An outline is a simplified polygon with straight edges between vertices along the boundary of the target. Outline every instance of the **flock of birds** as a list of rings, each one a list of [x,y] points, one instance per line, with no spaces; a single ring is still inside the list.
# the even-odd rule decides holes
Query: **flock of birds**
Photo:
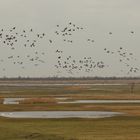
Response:
[[[5,29],[1,29],[0,32],[0,47],[2,48],[6,48],[10,49],[12,53],[15,52],[15,53],[16,54],[7,56],[7,58],[1,58],[0,60],[0,64],[8,62],[7,61],[7,59],[11,63],[16,66],[18,65],[23,69],[27,68],[26,67],[26,66],[27,61],[30,65],[31,64],[36,67],[41,65],[42,64],[46,64],[47,62],[46,60],[47,52],[38,49],[40,41],[43,39],[48,41],[49,45],[55,43],[55,40],[48,38],[48,36],[44,33],[36,33],[33,29],[23,30],[18,31],[16,27],[7,30]],[[64,71],[65,71],[69,74],[75,75],[73,74],[81,72],[91,73],[95,70],[104,69],[110,66],[103,61],[105,60],[101,60],[97,61],[91,56],[85,56],[80,59],[75,59],[72,55],[68,54],[70,55],[64,57],[65,52],[63,50],[56,48],[54,53],[55,53],[57,58],[56,63],[53,68],[56,68],[58,74]],[[125,51],[125,47],[118,47],[115,51],[111,51],[113,50],[107,48],[103,48],[105,54],[110,55],[118,55],[118,60],[119,62],[127,67],[127,74],[136,73],[138,73],[139,69],[138,67],[134,67],[131,63],[131,59],[132,60],[136,61],[137,60],[132,52]],[[74,43],[72,36],[76,33],[84,30],[84,28],[75,24],[74,25],[71,21],[64,27],[59,26],[61,25],[56,25],[56,29],[54,32],[55,35],[60,37],[62,39],[61,41],[72,44]],[[22,56],[17,54],[16,50],[21,48],[25,48],[27,53],[23,54]],[[94,43],[95,41],[94,39],[88,38],[87,37],[86,41],[90,43]],[[31,51],[33,52],[28,54],[28,49],[34,49]],[[6,67],[2,67],[2,71],[6,71]],[[134,34],[135,32],[130,30],[130,34]],[[112,36],[114,34],[111,32],[107,33]],[[123,73],[123,70],[119,70],[122,71]]]
[[[58,59],[57,63],[59,64],[55,65],[55,69],[56,68],[60,70],[59,73],[62,69],[66,69],[64,70],[66,71],[70,74],[74,75],[74,73],[76,73],[80,71],[87,72],[89,73],[94,71],[94,69],[103,69],[103,68],[108,66],[106,65],[105,65],[103,61],[94,61],[92,57],[85,57],[79,60],[71,58],[73,57],[71,56],[69,56],[65,58],[62,58],[62,56],[58,56]]]
[[[34,29],[24,30],[23,30],[19,32],[16,29],[16,27],[14,27],[8,30],[1,29],[0,34],[0,45],[3,49],[7,48],[11,50],[11,54],[13,55],[8,56],[5,59],[5,61],[2,57],[0,60],[1,64],[6,63],[7,59],[8,60],[14,65],[18,65],[21,66],[22,69],[25,69],[25,63],[30,63],[32,62],[34,66],[38,66],[41,63],[45,63],[45,61],[41,59],[40,59],[42,54],[43,57],[46,53],[44,52],[34,51],[34,53],[30,54],[23,54],[23,56],[19,55],[18,56],[16,52],[17,50],[18,49],[26,48],[27,53],[29,48],[34,48],[38,47],[38,42],[45,37],[45,33],[36,33],[32,30]],[[3,71],[6,71],[6,68],[2,68]],[[12,53],[14,53],[15,51],[15,54]],[[22,45],[21,43],[22,41]]]
[[[15,48],[15,44],[18,43],[19,39],[22,39],[20,38],[24,39],[23,46],[26,47],[35,47],[38,40],[38,39],[42,39],[45,35],[45,33],[41,34],[36,34],[36,39],[32,40],[29,39],[28,36],[29,38],[29,33],[33,33],[33,29],[28,30],[30,31],[26,31],[24,30],[20,32],[20,33],[16,31],[16,27],[13,27],[13,28],[8,31],[10,32],[6,32],[6,34],[4,29],[1,29],[0,34],[1,43],[3,44],[0,44],[4,47],[10,47],[13,51]]]
[[[138,59],[135,58],[133,53],[131,52],[129,52],[125,51],[123,47],[120,47],[117,51],[113,51],[109,50],[106,48],[104,48],[105,53],[113,55],[117,54],[119,57],[119,62],[126,66],[128,70],[127,73],[128,74],[132,73],[136,73],[140,70],[139,69],[138,67],[133,67],[130,62],[132,60],[136,61]],[[121,70],[122,72],[124,71],[122,70]]]
[[[83,27],[77,26],[75,26],[77,25],[70,22],[69,24],[64,27],[61,28],[60,25],[57,25],[57,31],[56,29],[55,34],[60,36],[61,37],[62,37],[64,42],[73,43],[73,40],[69,37],[73,36],[74,33],[78,31],[83,30]]]

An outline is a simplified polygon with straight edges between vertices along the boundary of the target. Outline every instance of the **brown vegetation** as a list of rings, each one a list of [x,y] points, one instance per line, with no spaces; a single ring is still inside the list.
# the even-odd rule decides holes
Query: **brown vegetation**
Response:
[[[30,98],[26,99],[22,100],[24,101],[20,101],[20,104],[42,104],[47,103],[45,104],[49,103],[47,104],[52,103],[54,103],[52,104],[56,103],[56,100],[53,98]]]
[[[3,104],[4,99],[0,97],[0,104]]]

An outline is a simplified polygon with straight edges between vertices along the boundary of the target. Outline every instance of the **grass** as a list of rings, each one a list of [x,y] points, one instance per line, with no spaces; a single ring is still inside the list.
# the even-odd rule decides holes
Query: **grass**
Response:
[[[66,100],[75,100],[82,99],[86,100],[97,99],[103,100],[101,99],[140,99],[140,85],[136,85],[134,89],[134,94],[130,94],[130,86],[128,85],[112,85],[114,86],[107,85],[101,86],[94,85],[96,86],[91,85],[93,86],[59,86],[39,87],[8,87],[2,86],[0,89],[0,95],[1,99],[5,97],[18,97],[31,98],[24,101],[21,101],[19,105],[6,105],[0,104],[0,111],[29,111],[31,110],[35,111],[42,110],[42,111],[53,110],[57,111],[60,110],[86,110],[91,111],[89,110],[98,111],[114,111],[123,112],[132,115],[139,115],[140,117],[140,104],[57,104],[56,101],[57,103],[56,97],[65,97],[69,98]]]
[[[4,100],[3,98],[0,98],[0,104],[2,104]]]
[[[116,117],[100,119],[38,119],[18,119],[0,118],[0,140],[140,140],[140,134],[139,132],[140,128],[140,104],[78,104],[57,104],[55,97],[66,97],[70,100],[75,100],[82,99],[86,100],[97,99],[140,99],[140,84],[136,84],[133,94],[131,94],[130,85],[118,85],[112,86],[108,85],[100,86],[60,86],[38,87],[16,87],[0,86],[0,103],[2,103],[4,97],[16,97],[31,98],[24,101],[21,101],[19,105],[6,105],[0,104],[0,111],[28,111],[32,110],[34,111],[53,110],[57,111],[64,110],[71,110],[106,111],[111,111],[122,112],[126,114],[120,117]]]
[[[56,104],[57,102],[58,101],[54,98],[49,98],[51,97],[47,98],[43,98],[39,97],[41,98],[35,98],[23,99],[25,100],[18,102],[21,104],[40,104],[51,103]]]
[[[39,97],[58,96],[72,96],[73,98],[78,96],[90,98],[115,98],[121,99],[122,97],[127,99],[134,98],[139,98],[140,100],[140,85],[136,85],[134,89],[134,94],[131,94],[130,86],[128,85],[122,85],[124,86],[118,85],[113,86],[107,85],[102,86],[98,85],[100,86],[82,86],[84,87],[78,86],[62,86],[44,87],[4,87],[0,87],[0,97]]]
[[[36,119],[12,119],[0,118],[0,139],[3,140],[23,140],[27,139],[32,140],[32,139],[37,140],[139,140],[140,136],[139,129],[140,131],[140,117],[112,117],[114,118],[98,119],[48,119],[44,120]]]

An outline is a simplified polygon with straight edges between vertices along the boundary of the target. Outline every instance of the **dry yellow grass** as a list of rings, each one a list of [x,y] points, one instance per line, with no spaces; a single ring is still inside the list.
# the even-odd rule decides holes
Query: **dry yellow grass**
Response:
[[[86,100],[84,99],[88,100],[92,100],[90,99],[95,100],[93,99],[98,100],[139,100],[140,99],[140,95],[136,94],[138,95],[131,94],[127,94],[127,93],[122,95],[118,93],[119,94],[113,95],[107,95],[103,94],[99,95],[100,94],[89,95],[85,95],[87,94],[83,95],[79,94],[71,95],[69,97],[74,100]]]
[[[104,104],[99,105],[95,104],[96,105],[85,105],[82,107],[86,109],[84,110],[89,110],[104,111],[102,110],[107,111],[121,112],[125,114],[123,115],[127,115],[130,116],[128,115],[132,116],[130,115],[135,116],[140,116],[140,106],[136,104],[137,105],[125,104],[121,105],[123,104],[116,104],[118,105],[113,104],[107,105],[102,105]]]

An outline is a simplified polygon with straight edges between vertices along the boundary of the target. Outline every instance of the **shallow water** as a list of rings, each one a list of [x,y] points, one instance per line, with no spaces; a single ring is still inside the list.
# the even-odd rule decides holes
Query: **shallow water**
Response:
[[[60,101],[57,103],[61,104],[65,104],[69,103],[73,104],[84,103],[95,103],[99,104],[106,103],[104,104],[113,103],[140,103],[140,100],[76,100],[74,101]]]
[[[121,115],[124,113],[114,112],[98,111],[30,111],[28,112],[0,112],[0,116],[4,117],[13,118],[103,118],[117,116]]]
[[[73,104],[84,103],[82,104],[91,103],[102,104],[102,103],[106,104],[113,103],[140,103],[140,100],[81,100],[67,101],[62,101],[65,100],[70,99],[66,97],[56,97],[57,100],[61,100],[56,103],[61,104]],[[19,104],[19,101],[22,101],[26,98],[4,98],[3,104]]]
[[[19,101],[21,101],[25,99],[23,98],[4,98],[3,104],[19,104]]]

